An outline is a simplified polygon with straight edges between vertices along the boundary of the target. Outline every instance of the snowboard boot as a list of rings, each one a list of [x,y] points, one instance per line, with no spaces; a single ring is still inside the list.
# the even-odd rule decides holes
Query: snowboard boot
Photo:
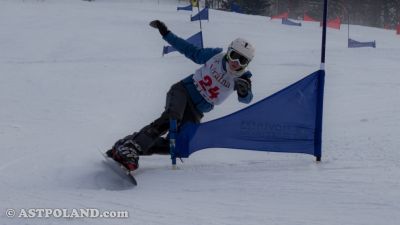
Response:
[[[117,146],[115,146],[110,150],[106,152],[107,156],[111,157],[112,158],[116,161],[121,164],[130,171],[132,171],[136,170],[139,166],[138,160],[139,162],[140,147],[136,142],[132,140],[127,140],[124,144]]]

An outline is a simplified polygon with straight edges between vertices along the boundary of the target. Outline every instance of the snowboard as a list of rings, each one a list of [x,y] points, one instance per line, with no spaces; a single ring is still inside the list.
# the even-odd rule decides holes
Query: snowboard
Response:
[[[134,186],[137,186],[137,182],[134,176],[132,171],[130,171],[121,164],[116,161],[107,155],[106,153],[100,152],[104,158],[103,162],[115,173],[119,176],[124,179],[128,179]]]

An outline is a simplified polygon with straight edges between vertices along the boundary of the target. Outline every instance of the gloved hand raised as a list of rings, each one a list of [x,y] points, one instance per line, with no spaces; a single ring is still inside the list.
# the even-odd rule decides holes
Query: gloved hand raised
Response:
[[[250,80],[249,80],[242,78],[237,78],[236,80],[235,78],[235,83],[234,90],[236,90],[240,98],[241,97],[245,97],[247,96],[248,92],[251,88],[251,84]]]
[[[164,36],[168,34],[170,32],[165,24],[161,21],[157,20],[152,20],[154,21],[151,21],[149,25],[154,28],[158,29],[161,35]]]

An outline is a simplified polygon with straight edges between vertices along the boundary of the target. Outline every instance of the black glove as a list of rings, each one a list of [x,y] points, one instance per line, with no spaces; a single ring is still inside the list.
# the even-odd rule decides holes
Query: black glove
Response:
[[[251,83],[249,79],[239,78],[238,77],[235,81],[234,91],[235,89],[240,97],[246,97],[249,91],[250,89],[251,91]]]
[[[158,29],[161,35],[164,36],[168,34],[170,32],[167,27],[163,22],[158,20],[153,20],[155,21],[151,21],[149,25],[154,28]]]

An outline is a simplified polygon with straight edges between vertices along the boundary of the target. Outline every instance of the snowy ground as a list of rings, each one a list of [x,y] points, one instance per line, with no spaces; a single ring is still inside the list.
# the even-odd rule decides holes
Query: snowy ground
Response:
[[[317,165],[309,155],[256,152],[222,149],[209,149],[194,154],[176,171],[170,170],[170,162],[167,156],[142,157],[137,177],[140,186],[133,188],[102,165],[99,151],[107,149],[117,139],[142,127],[157,117],[162,110],[166,92],[171,84],[193,72],[198,66],[176,53],[161,57],[161,52],[164,42],[157,31],[148,26],[148,22],[157,18],[162,19],[178,35],[186,38],[199,30],[198,23],[189,22],[190,12],[176,12],[177,1],[99,0],[92,2],[77,0],[0,0],[0,224],[215,224],[338,225],[394,225],[400,222],[400,36],[389,30],[352,26],[351,37],[359,41],[377,40],[377,49],[347,49],[347,29],[328,31],[327,68],[323,136],[323,162]],[[242,15],[210,10],[210,22],[203,22],[205,45],[212,47],[226,47],[232,39],[240,36],[248,39],[257,47],[256,57],[250,68],[254,75],[253,83],[256,102],[319,69],[321,38],[319,24],[307,23],[300,27],[289,27],[263,17]],[[71,219],[61,218],[8,218],[5,211],[10,208],[17,210],[33,208],[69,209],[94,208],[101,210],[124,210],[129,212],[129,218],[122,219],[86,218]],[[232,97],[224,104],[205,116],[205,121],[217,118],[245,107]]]

